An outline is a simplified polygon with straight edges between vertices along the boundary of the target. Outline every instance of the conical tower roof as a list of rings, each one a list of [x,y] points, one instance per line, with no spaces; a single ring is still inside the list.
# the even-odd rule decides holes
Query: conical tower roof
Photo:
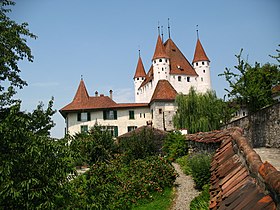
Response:
[[[160,58],[169,58],[166,53],[165,50],[164,46],[163,45],[162,40],[159,34],[158,37],[155,50],[153,57],[153,59],[152,60]]]
[[[199,39],[197,39],[197,42],[195,51],[193,60],[192,64],[193,63],[200,61],[207,61],[211,62],[210,61],[205,52]]]
[[[146,74],[143,64],[141,57],[139,56],[137,65],[134,77],[134,79],[140,77],[145,77],[146,75]]]
[[[88,93],[84,82],[82,78],[81,80],[77,90],[73,100],[73,103],[80,103],[87,102],[89,99],[89,95]]]

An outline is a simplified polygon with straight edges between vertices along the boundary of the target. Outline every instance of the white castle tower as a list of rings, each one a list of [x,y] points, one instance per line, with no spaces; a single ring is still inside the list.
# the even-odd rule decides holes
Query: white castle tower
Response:
[[[143,82],[146,76],[146,74],[143,64],[140,54],[140,50],[139,52],[139,56],[137,65],[134,77],[134,82],[135,98],[135,102],[140,102],[139,88]]]
[[[199,37],[197,40],[196,47],[192,64],[195,70],[198,75],[197,80],[196,90],[199,92],[204,93],[208,90],[211,90],[211,86],[210,67],[210,61],[205,52],[199,39]]]

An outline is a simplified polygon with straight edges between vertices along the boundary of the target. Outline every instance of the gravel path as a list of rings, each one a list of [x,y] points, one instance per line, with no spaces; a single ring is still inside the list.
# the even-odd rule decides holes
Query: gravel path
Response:
[[[172,163],[172,164],[179,175],[176,180],[175,182],[176,188],[176,196],[174,200],[174,203],[171,209],[172,210],[188,210],[190,205],[191,200],[195,198],[195,197],[199,195],[199,192],[195,189],[194,188],[194,182],[190,176],[186,176],[183,172],[180,167],[177,163]]]

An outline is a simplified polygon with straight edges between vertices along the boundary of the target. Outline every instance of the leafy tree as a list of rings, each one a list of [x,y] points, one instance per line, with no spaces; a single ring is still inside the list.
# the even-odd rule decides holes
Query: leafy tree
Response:
[[[215,93],[211,91],[206,92],[205,94],[197,93],[193,87],[191,87],[188,95],[179,94],[176,98],[176,103],[178,106],[177,112],[173,119],[174,124],[177,129],[187,128],[189,133],[193,133],[201,131],[208,131],[218,129],[223,122],[227,121],[230,117],[230,113],[226,112],[228,108],[226,104],[220,99],[218,99]]]
[[[22,88],[27,85],[26,81],[25,81],[20,78],[20,74],[21,70],[18,66],[18,62],[21,60],[26,59],[31,62],[33,61],[33,57],[29,48],[26,43],[27,42],[26,38],[37,38],[34,34],[29,31],[27,23],[18,24],[7,16],[7,13],[11,12],[11,10],[4,7],[9,6],[16,4],[12,1],[8,0],[2,0],[0,3],[0,78],[1,82],[0,87],[0,108],[11,104],[17,101],[12,98],[16,92],[16,88]]]
[[[101,128],[98,126],[94,126],[89,132],[85,132],[79,133],[73,136],[68,136],[67,138],[70,143],[70,147],[72,152],[75,157],[75,164],[78,165],[87,165],[87,164],[91,165],[99,161],[107,161],[111,159],[113,154],[116,150],[116,146],[113,139],[111,135],[108,131],[101,131]]]
[[[226,81],[228,82],[231,89],[225,89],[228,93],[229,99],[236,102],[239,106],[245,105],[250,113],[258,110],[265,106],[270,105],[274,103],[272,96],[272,87],[280,83],[280,69],[275,65],[269,64],[269,63],[262,65],[256,62],[254,66],[251,65],[247,62],[242,59],[242,49],[240,54],[236,56],[238,61],[238,65],[234,67],[237,71],[237,74],[227,67],[223,73],[218,76],[225,76]]]
[[[168,133],[168,134],[164,140],[163,150],[165,154],[168,158],[169,159],[173,160],[183,156],[187,154],[188,151],[187,144],[185,137],[179,132],[170,132],[172,133]]]

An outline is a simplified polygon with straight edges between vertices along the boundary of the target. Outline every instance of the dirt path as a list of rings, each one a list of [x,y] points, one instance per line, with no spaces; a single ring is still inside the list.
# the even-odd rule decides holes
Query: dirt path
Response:
[[[171,210],[186,210],[190,209],[190,203],[192,199],[193,199],[200,194],[199,193],[195,188],[194,190],[194,182],[190,176],[186,176],[181,169],[179,165],[180,164],[174,163],[172,164],[179,175],[177,178],[175,182],[176,188],[176,195],[173,206],[172,206]]]

